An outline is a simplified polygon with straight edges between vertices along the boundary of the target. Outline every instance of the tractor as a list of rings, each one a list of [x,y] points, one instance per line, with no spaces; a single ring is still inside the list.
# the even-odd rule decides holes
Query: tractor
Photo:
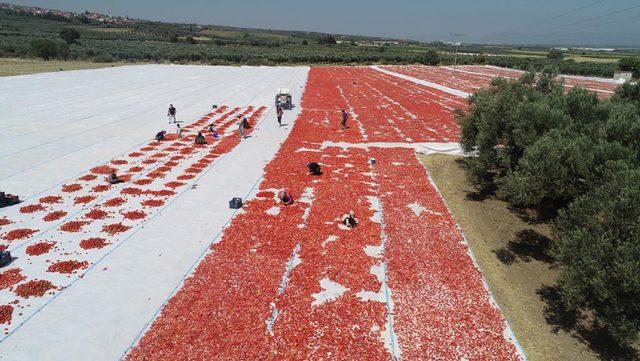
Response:
[[[293,105],[292,101],[292,97],[288,88],[282,88],[278,90],[275,99],[275,103],[276,107],[280,106],[283,109],[288,109],[286,110],[292,109]]]

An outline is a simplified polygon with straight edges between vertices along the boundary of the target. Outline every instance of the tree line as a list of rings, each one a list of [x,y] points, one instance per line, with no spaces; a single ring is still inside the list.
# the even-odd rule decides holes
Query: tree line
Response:
[[[620,346],[627,347],[636,341],[640,329],[640,84],[627,83],[619,87],[610,99],[599,99],[595,93],[579,88],[565,92],[560,81],[556,80],[557,69],[546,69],[540,74],[526,73],[517,81],[495,79],[489,89],[481,90],[470,97],[467,111],[458,111],[457,118],[462,130],[461,143],[466,151],[476,152],[477,156],[467,160],[467,169],[470,181],[483,192],[494,193],[514,206],[535,209],[539,216],[551,220],[555,238],[550,252],[560,266],[558,285],[562,300],[569,310],[593,316],[595,327],[604,328]]]
[[[37,17],[0,11],[0,57],[40,57],[44,59],[65,59],[106,62],[116,61],[137,62],[197,62],[207,64],[255,64],[264,65],[297,64],[407,64],[449,65],[454,63],[453,46],[444,43],[387,45],[375,46],[355,41],[356,37],[338,40],[337,36],[326,34],[228,29],[223,27],[202,27],[195,24],[172,24],[146,21],[125,25],[108,25],[84,21],[82,17],[63,20],[51,15]],[[561,54],[552,53],[549,58],[521,58],[506,56],[460,55],[457,60],[458,64],[486,64],[525,70],[530,69],[539,71],[552,64],[564,74],[588,75],[611,77],[618,68],[616,64],[581,62],[563,59]],[[623,59],[620,68],[637,68],[633,60]],[[68,35],[75,32],[78,36],[70,43],[63,36],[64,31]],[[471,46],[464,51],[482,51],[481,47]]]

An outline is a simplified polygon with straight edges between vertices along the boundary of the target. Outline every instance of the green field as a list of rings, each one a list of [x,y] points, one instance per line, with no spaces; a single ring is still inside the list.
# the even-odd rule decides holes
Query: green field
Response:
[[[30,74],[45,72],[50,72],[87,69],[93,69],[126,65],[126,63],[99,63],[84,61],[62,61],[58,60],[46,61],[35,59],[7,58],[0,58],[0,76],[12,76]]]
[[[625,56],[625,55],[617,53],[601,53],[592,52],[590,53],[569,51],[565,53],[565,59],[571,59],[577,62],[613,63],[615,63]],[[508,49],[504,52],[510,56],[519,57],[523,57],[546,58],[548,51],[521,50],[515,49]]]

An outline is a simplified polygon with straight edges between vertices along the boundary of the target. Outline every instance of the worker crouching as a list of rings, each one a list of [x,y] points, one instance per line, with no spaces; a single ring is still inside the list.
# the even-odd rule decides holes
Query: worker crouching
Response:
[[[342,216],[342,223],[346,226],[350,228],[354,228],[358,225],[358,221],[355,217],[355,212],[352,210]]]
[[[293,198],[286,190],[282,190],[277,195],[280,202],[281,202],[285,205],[289,205],[293,203]]]

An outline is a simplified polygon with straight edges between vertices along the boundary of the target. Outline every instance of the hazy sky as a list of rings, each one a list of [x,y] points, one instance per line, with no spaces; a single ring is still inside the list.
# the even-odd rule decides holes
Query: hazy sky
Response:
[[[336,33],[369,35],[420,40],[451,40],[450,32],[465,33],[464,42],[611,45],[640,45],[640,0],[409,0],[319,0],[311,1],[297,0],[180,0],[176,1],[158,0],[30,0],[26,1],[8,0],[12,3],[68,10],[79,12],[87,10],[136,18],[164,21],[294,30],[303,30]]]

